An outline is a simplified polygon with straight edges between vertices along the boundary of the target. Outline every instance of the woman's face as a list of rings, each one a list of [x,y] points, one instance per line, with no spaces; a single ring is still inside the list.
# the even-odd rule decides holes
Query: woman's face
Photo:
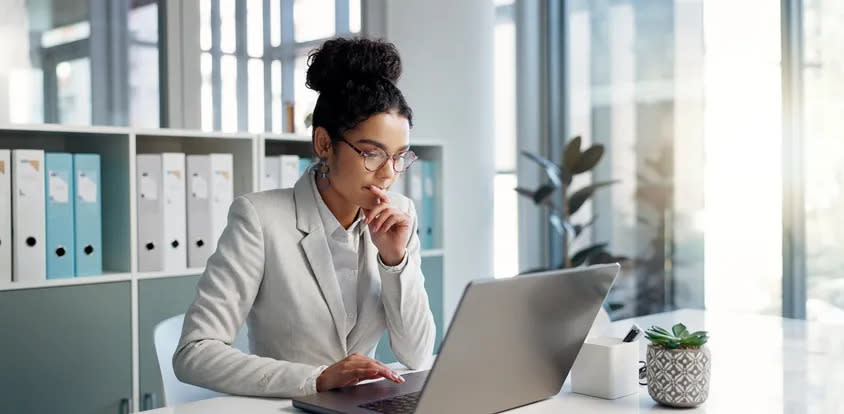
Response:
[[[365,208],[373,208],[376,204],[376,198],[368,186],[377,186],[385,190],[391,187],[398,175],[393,168],[393,161],[390,159],[374,172],[366,169],[363,158],[359,152],[343,141],[338,141],[331,145],[326,146],[327,134],[324,129],[318,128],[316,137],[318,153],[328,158],[328,164],[330,168],[329,177],[331,181],[330,190],[336,192],[351,204]],[[387,153],[388,157],[407,150],[409,143],[409,124],[408,119],[396,112],[375,114],[362,122],[355,128],[346,132],[343,138],[359,149],[365,152],[373,151],[379,148]]]

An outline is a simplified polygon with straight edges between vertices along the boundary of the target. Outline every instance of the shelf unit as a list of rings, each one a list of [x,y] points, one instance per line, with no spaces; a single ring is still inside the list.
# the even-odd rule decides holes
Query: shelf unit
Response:
[[[290,134],[221,133],[171,129],[140,129],[117,127],[80,127],[48,124],[16,125],[0,126],[0,149],[41,149],[51,152],[96,153],[101,155],[103,231],[103,275],[30,282],[0,283],[0,332],[14,332],[15,341],[0,341],[0,368],[16,370],[19,374],[0,378],[0,388],[5,406],[33,411],[118,412],[127,399],[132,411],[160,407],[161,383],[152,340],[152,329],[157,322],[186,311],[195,294],[195,287],[203,268],[193,268],[161,272],[139,272],[137,262],[136,154],[180,151],[187,154],[232,153],[234,161],[234,197],[260,190],[265,155],[293,154],[309,158],[312,153],[310,137]],[[422,251],[423,271],[437,326],[437,344],[442,340],[443,277],[442,196],[435,198],[437,225],[436,249]],[[423,159],[439,161],[435,174],[438,183],[442,183],[443,144],[437,141],[412,139],[412,148]],[[25,384],[43,384],[43,378],[51,378],[55,395],[43,399],[41,391],[27,389]],[[395,359],[383,339],[376,355],[385,362]],[[22,349],[30,338],[39,339],[27,349]],[[45,352],[54,356],[45,360],[42,356]]]

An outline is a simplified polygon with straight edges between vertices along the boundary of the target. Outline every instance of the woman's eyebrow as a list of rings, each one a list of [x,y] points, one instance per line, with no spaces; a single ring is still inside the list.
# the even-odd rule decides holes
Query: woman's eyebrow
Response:
[[[374,145],[379,148],[385,151],[386,153],[387,149],[385,145],[377,141],[369,139],[364,138],[357,141],[358,143],[362,143]],[[408,149],[409,149],[409,145],[406,145],[402,147],[397,151],[402,151]]]

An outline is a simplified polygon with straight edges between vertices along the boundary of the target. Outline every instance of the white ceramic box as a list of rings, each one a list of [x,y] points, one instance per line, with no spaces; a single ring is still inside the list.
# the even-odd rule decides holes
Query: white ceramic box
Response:
[[[603,337],[593,337],[586,340],[572,368],[572,392],[608,399],[615,399],[638,392],[638,367],[639,345],[638,341],[624,342],[619,338]]]

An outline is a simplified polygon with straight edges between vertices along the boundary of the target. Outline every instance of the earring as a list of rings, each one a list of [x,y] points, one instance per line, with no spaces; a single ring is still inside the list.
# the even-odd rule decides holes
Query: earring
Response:
[[[314,166],[315,175],[317,179],[317,184],[319,188],[324,190],[329,187],[331,183],[328,175],[330,171],[330,167],[328,166],[326,157],[320,157],[318,162]],[[320,183],[319,179],[325,180],[324,184]]]

